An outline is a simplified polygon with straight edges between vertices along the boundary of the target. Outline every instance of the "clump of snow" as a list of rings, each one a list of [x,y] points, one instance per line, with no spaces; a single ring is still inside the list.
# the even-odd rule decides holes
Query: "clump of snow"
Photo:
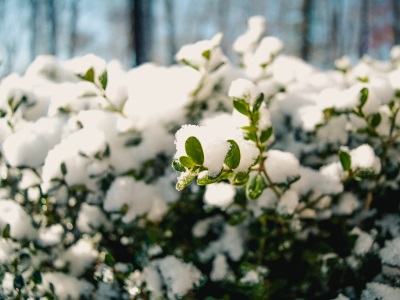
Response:
[[[232,203],[233,203],[236,192],[235,188],[231,185],[227,183],[223,182],[219,182],[221,183],[217,183],[211,184],[206,186],[206,190],[204,196],[204,200],[207,205],[220,207],[223,208],[228,206]]]
[[[128,223],[140,216],[147,214],[148,218],[153,221],[159,221],[167,210],[166,203],[157,193],[154,187],[141,181],[136,181],[132,177],[124,176],[115,179],[108,190],[105,198],[103,207],[106,212],[120,212],[124,205],[128,206],[126,212],[122,218],[123,222]]]
[[[3,265],[5,265],[11,262],[12,260],[12,255],[14,251],[14,247],[10,240],[2,239],[0,241],[0,263]]]
[[[42,274],[42,280],[41,289],[50,291],[50,282],[54,287],[55,293],[57,297],[61,300],[74,299],[78,299],[82,297],[89,297],[92,292],[95,288],[90,283],[83,279],[79,279],[71,275],[59,272],[50,272]]]
[[[299,203],[299,198],[298,193],[292,190],[287,190],[281,197],[278,203],[277,210],[278,213],[282,215],[289,215],[293,214],[295,210]]]
[[[210,279],[215,282],[221,281],[225,279],[227,275],[228,270],[228,266],[229,266],[227,262],[226,257],[224,254],[218,254],[214,259],[212,265],[212,270],[210,274]]]
[[[298,159],[291,153],[278,150],[270,150],[266,153],[267,157],[264,164],[266,170],[270,177],[273,182],[286,182],[290,178],[298,176],[300,172],[300,165]]]
[[[64,233],[64,229],[61,224],[54,224],[49,227],[43,228],[39,230],[37,243],[41,246],[44,247],[49,247],[58,245],[61,241]]]
[[[360,202],[354,194],[349,192],[347,192],[340,195],[339,200],[337,204],[334,208],[334,210],[335,214],[340,215],[350,215],[361,206]]]
[[[176,132],[176,138],[175,143],[177,152],[175,156],[177,158],[183,156],[187,156],[185,148],[185,143],[188,138],[192,136],[196,137],[201,143],[204,154],[204,161],[203,165],[208,169],[210,176],[217,175],[222,169],[225,157],[229,150],[231,146],[225,139],[224,137],[219,135],[218,132],[213,131],[213,128],[205,126],[184,125]]]
[[[22,207],[22,206],[13,200],[0,199],[0,230],[4,230],[5,227],[8,223],[10,226],[10,236],[18,240],[22,240],[25,239],[30,240],[35,239],[37,233],[36,229],[32,226],[32,220],[30,216]]]
[[[381,258],[382,263],[391,266],[400,267],[400,237],[385,242],[385,247],[380,250],[379,254]]]
[[[83,274],[87,268],[91,266],[95,261],[98,257],[99,253],[92,243],[83,239],[79,239],[75,244],[70,247],[61,255],[61,259],[68,263],[70,273],[75,276],[79,276]]]
[[[244,242],[242,234],[240,227],[236,226],[225,225],[222,234],[219,239],[211,242],[206,249],[202,250],[199,254],[200,260],[205,262],[208,261],[217,255],[223,253],[227,254],[233,261],[237,261],[241,258],[244,253]]]
[[[365,232],[356,227],[351,232],[351,234],[357,235],[357,237],[353,250],[354,254],[361,256],[362,256],[368,253],[372,248],[374,241],[374,239],[372,235]]]
[[[259,278],[258,272],[254,270],[250,270],[240,279],[240,283],[245,284],[255,284],[259,283],[260,279]]]
[[[153,260],[145,270],[145,274],[147,286],[151,293],[152,299],[157,299],[162,298],[163,294],[162,290],[162,286],[165,286],[168,299],[179,299],[186,294],[193,288],[199,285],[202,278],[202,274],[195,266],[190,263],[186,263],[172,255],[170,255],[161,259]]]
[[[400,288],[398,288],[392,287],[388,285],[376,282],[371,282],[366,285],[366,289],[363,290],[361,296],[360,300],[374,300],[378,299],[387,300],[396,300],[400,299]]]
[[[229,91],[228,96],[234,99],[242,99],[249,103],[251,106],[255,102],[260,93],[260,91],[256,85],[251,81],[247,79],[240,78],[232,82]]]
[[[351,161],[351,166],[352,170],[363,169],[370,169],[374,171],[375,173],[379,173],[381,169],[381,165],[380,160],[375,154],[373,149],[370,145],[366,144],[364,144],[350,151]]]
[[[106,216],[100,207],[94,205],[90,205],[86,203],[82,203],[78,215],[77,222],[77,226],[81,232],[89,233],[103,226],[107,228],[110,226]]]

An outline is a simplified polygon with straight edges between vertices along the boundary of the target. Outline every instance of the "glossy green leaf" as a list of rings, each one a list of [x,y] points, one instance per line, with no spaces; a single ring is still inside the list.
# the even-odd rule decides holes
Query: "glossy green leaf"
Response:
[[[109,266],[112,267],[115,265],[115,261],[116,262],[114,257],[109,253],[108,252],[105,256],[104,263]]]
[[[368,96],[369,92],[367,88],[363,88],[362,90],[361,88],[360,95],[360,103],[359,107],[362,108],[365,104],[368,98]]]
[[[195,165],[195,164],[191,158],[187,156],[181,156],[179,159],[179,163],[183,166],[190,169],[194,167]]]
[[[223,180],[229,179],[233,174],[234,173],[229,171],[225,171],[221,172],[218,176],[209,176],[209,175],[208,171],[203,171],[198,175],[197,182],[198,185],[205,185],[219,182]]]
[[[266,186],[266,184],[262,175],[261,174],[257,174],[257,175],[251,178],[250,179],[247,184],[246,189],[246,194],[247,198],[251,199],[255,199],[259,197],[262,193]]]
[[[236,110],[242,114],[248,116],[250,115],[248,103],[244,100],[243,99],[239,99],[235,98],[234,100],[233,98],[233,105]]]
[[[2,235],[3,238],[10,238],[10,224],[7,224],[3,230]]]
[[[90,68],[85,74],[82,78],[87,81],[94,83],[94,69],[92,68]]]
[[[193,161],[195,163],[198,165],[202,165],[204,161],[204,154],[202,146],[200,142],[196,137],[192,136],[186,140],[185,145],[185,150],[187,154]]]
[[[232,184],[238,186],[239,186],[243,185],[247,183],[249,179],[249,174],[244,172],[239,172],[241,173],[237,173],[235,177],[233,179]]]
[[[349,171],[351,167],[351,157],[348,153],[343,151],[339,151],[339,158],[344,171]]]
[[[65,176],[67,173],[66,163],[65,165],[64,161],[60,166],[61,171],[63,176]]]
[[[262,93],[260,93],[255,102],[253,106],[253,112],[258,111],[264,99],[264,94]]]
[[[260,137],[260,142],[263,143],[267,142],[272,135],[273,133],[273,127],[269,127],[268,129],[262,131]]]
[[[233,140],[228,140],[231,146],[225,158],[225,163],[229,168],[234,169],[238,167],[240,163],[241,156],[240,149],[237,143]]]
[[[178,159],[174,159],[176,160],[173,160],[172,164],[172,168],[176,171],[181,172],[185,172],[186,170],[186,168],[180,163]]]
[[[101,86],[103,89],[104,90],[106,89],[108,81],[108,75],[106,70],[98,77],[100,78],[98,78],[101,84]]]
[[[370,125],[375,128],[376,127],[380,124],[381,120],[381,115],[378,113],[374,113],[376,114],[371,115],[369,121]]]

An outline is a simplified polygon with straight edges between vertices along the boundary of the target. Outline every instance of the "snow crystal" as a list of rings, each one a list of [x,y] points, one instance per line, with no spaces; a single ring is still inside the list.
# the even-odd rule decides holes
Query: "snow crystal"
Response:
[[[194,287],[199,285],[202,278],[202,274],[195,266],[190,263],[186,263],[175,257],[170,255],[161,259],[155,260],[151,262],[149,267],[145,269],[146,282],[149,290],[152,292],[152,299],[158,299],[162,297],[161,287],[164,284],[167,290],[168,299],[179,299],[189,292]]]
[[[165,202],[160,197],[153,186],[148,185],[141,181],[136,181],[131,177],[123,176],[125,177],[119,177],[114,180],[107,192],[104,202],[104,210],[111,212],[120,212],[123,206],[127,204],[127,211],[122,218],[123,222],[128,223],[132,221],[141,215],[148,214],[149,219],[155,221],[159,220],[166,211],[167,207]]]
[[[215,282],[224,280],[226,278],[228,269],[228,265],[225,254],[219,254],[215,256],[215,257],[212,264],[212,270],[210,274],[210,279]]]
[[[291,153],[278,150],[269,150],[266,154],[267,158],[264,165],[270,177],[273,182],[286,182],[287,179],[293,177],[298,176],[300,172],[300,166],[299,162],[295,156]]]
[[[83,274],[87,268],[91,266],[98,257],[99,253],[94,247],[94,246],[91,242],[81,239],[74,244],[70,247],[61,255],[61,259],[67,262],[69,266],[69,270],[71,274],[75,276],[79,276]]]
[[[199,253],[199,257],[201,261],[208,261],[217,255],[222,253],[226,253],[233,261],[237,261],[241,258],[244,253],[244,243],[241,232],[240,227],[236,226],[225,225],[221,237],[217,240],[210,243],[207,248],[203,250]]]
[[[50,290],[50,283],[52,283],[54,287],[56,296],[61,300],[74,299],[78,299],[84,296],[87,298],[89,297],[94,288],[90,283],[83,279],[79,279],[73,276],[69,275],[59,272],[50,272],[46,273],[42,273],[42,280],[41,289]]]
[[[299,197],[298,195],[295,191],[291,190],[287,190],[281,197],[278,203],[277,210],[278,213],[282,215],[289,215],[293,214],[296,208],[299,203]]]
[[[35,238],[36,234],[36,230],[33,226],[31,217],[27,213],[16,201],[10,200],[0,199],[0,228],[2,231],[7,224],[11,225],[10,226],[10,237],[20,240],[26,239],[30,240]]]
[[[233,203],[236,192],[235,188],[231,185],[227,183],[223,182],[219,182],[221,183],[217,183],[211,184],[206,186],[206,190],[204,195],[204,199],[206,204],[211,206],[215,206],[223,208],[228,206],[232,203]]]
[[[396,300],[400,299],[400,288],[391,287],[391,286],[380,283],[375,282],[371,282],[366,285],[366,289],[363,290],[361,296],[360,300],[374,300],[378,299],[387,300]]]

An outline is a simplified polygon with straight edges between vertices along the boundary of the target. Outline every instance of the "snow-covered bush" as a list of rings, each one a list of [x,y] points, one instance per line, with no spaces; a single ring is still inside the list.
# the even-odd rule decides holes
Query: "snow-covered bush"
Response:
[[[241,57],[240,67],[231,64],[219,46],[222,35],[184,47],[175,56],[180,65],[165,67],[147,64],[125,72],[116,61],[108,63],[92,55],[61,62],[52,57],[37,57],[23,76],[12,74],[0,82],[0,132],[1,154],[0,177],[0,298],[101,299],[400,299],[400,221],[399,208],[400,158],[400,71],[395,47],[391,63],[364,57],[353,66],[347,57],[336,60],[337,70],[322,71],[297,58],[283,55],[283,43],[275,37],[265,36],[265,20],[257,15],[248,21],[248,31],[238,38],[233,48]]]

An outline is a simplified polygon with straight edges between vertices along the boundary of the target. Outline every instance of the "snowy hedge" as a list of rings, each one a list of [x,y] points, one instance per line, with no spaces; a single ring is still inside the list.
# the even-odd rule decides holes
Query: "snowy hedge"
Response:
[[[284,44],[276,37],[264,37],[265,22],[260,16],[248,20],[248,30],[232,45],[240,57],[240,67],[229,62],[219,46],[222,35],[182,47],[175,57],[180,65],[163,68],[149,63],[125,72],[116,61],[107,63],[92,54],[61,62],[52,57],[37,57],[23,76],[12,74],[0,82],[0,132],[1,154],[0,177],[0,298],[103,299],[400,299],[400,226],[399,203],[400,163],[400,45],[391,49],[392,62],[377,61],[365,56],[353,66],[345,56],[336,61],[337,70],[322,71],[297,58],[283,55]]]

